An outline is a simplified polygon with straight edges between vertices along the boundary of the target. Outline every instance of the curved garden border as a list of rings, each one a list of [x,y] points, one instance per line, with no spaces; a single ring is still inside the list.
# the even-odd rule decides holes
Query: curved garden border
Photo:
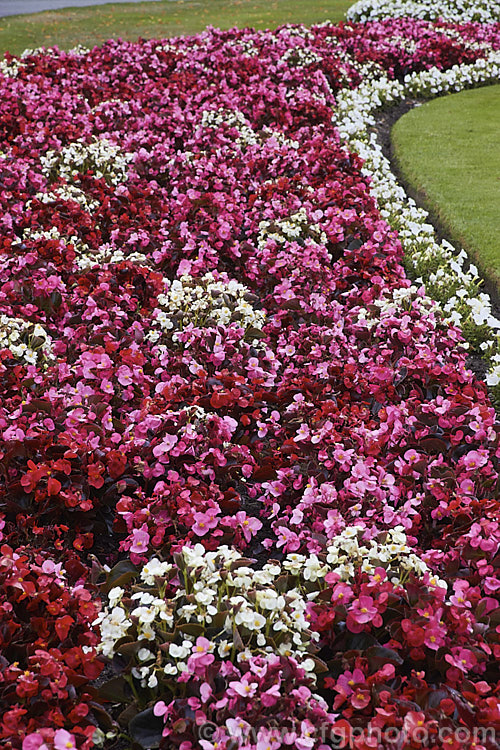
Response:
[[[470,262],[464,250],[457,252],[447,240],[438,241],[435,230],[429,222],[429,213],[409,197],[395,176],[373,129],[376,124],[376,112],[382,108],[394,106],[409,98],[430,99],[448,93],[455,93],[465,89],[495,83],[500,80],[500,52],[495,51],[475,63],[456,66],[442,73],[437,68],[406,76],[402,84],[385,76],[366,80],[357,89],[343,91],[337,97],[338,112],[333,116],[345,144],[364,159],[364,171],[371,179],[371,191],[381,207],[381,213],[398,233],[404,249],[409,272],[416,282],[424,284],[427,292],[439,305],[448,321],[461,327],[467,341],[474,348],[479,348],[488,361],[487,384],[491,387],[496,401],[500,394],[500,344],[497,332],[500,327],[500,321],[493,315],[490,295],[479,292],[482,281],[475,265]]]

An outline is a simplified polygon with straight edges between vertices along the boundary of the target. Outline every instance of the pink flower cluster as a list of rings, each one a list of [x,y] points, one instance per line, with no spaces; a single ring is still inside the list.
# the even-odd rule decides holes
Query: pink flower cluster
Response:
[[[0,341],[0,438],[2,553],[0,560],[0,738],[8,750],[89,748],[117,731],[116,717],[132,733],[145,709],[168,723],[160,747],[231,749],[236,737],[249,737],[248,748],[322,748],[314,726],[400,728],[413,719],[430,727],[498,726],[500,637],[498,592],[500,431],[484,386],[466,368],[460,330],[445,326],[421,289],[413,288],[403,269],[401,245],[372,200],[359,158],[346,150],[330,120],[337,90],[356,86],[376,69],[398,79],[413,71],[472,62],[500,45],[500,25],[462,25],[398,19],[371,23],[291,27],[265,32],[208,30],[196,37],[135,43],[110,42],[89,52],[53,50],[7,61],[14,73],[0,73]],[[355,523],[367,542],[398,526],[432,573],[392,582],[382,561],[374,573],[354,565],[351,577],[333,574],[321,602],[311,609],[311,627],[318,635],[317,684],[287,655],[235,659],[216,669],[196,625],[200,653],[185,666],[192,693],[175,702],[130,675],[131,690],[115,700],[92,684],[103,665],[95,660],[100,563],[116,567],[100,593],[128,584],[136,568],[154,556],[169,560],[184,547],[232,545],[261,560],[297,552],[310,581],[330,542]],[[209,303],[217,307],[217,321],[200,316],[204,275],[210,272],[224,287]],[[213,739],[198,739],[196,731],[205,720],[215,724]],[[268,723],[284,726],[297,716],[287,735],[269,736]],[[236,306],[233,280],[247,289]],[[360,738],[358,750],[375,746]]]

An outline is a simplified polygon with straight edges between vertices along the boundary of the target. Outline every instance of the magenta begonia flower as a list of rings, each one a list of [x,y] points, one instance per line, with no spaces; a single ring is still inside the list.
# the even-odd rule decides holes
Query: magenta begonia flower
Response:
[[[250,542],[253,535],[257,533],[262,527],[262,522],[256,518],[252,517],[248,517],[245,511],[238,511],[235,516],[237,523],[241,528],[244,537],[247,542]]]
[[[47,746],[44,741],[43,737],[38,733],[34,733],[26,736],[23,740],[22,746],[22,750],[48,750]]]

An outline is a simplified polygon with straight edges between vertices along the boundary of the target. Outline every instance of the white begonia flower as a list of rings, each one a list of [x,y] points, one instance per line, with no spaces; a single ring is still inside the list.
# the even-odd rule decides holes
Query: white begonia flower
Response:
[[[150,623],[141,623],[138,636],[138,640],[148,640],[150,641],[155,640],[156,636],[155,631]]]
[[[125,591],[122,587],[113,587],[108,594],[109,603],[113,608],[120,601]]]
[[[183,659],[187,657],[191,650],[191,645],[189,642],[187,648],[184,644],[180,646],[174,643],[170,643],[168,653],[173,658],[179,659]]]
[[[156,616],[157,612],[156,607],[152,606],[148,607],[144,605],[133,610],[130,614],[138,619],[140,624],[149,624],[153,622]]]
[[[153,688],[157,687],[158,683],[157,675],[153,673],[149,678],[147,684],[148,687],[152,689]]]
[[[145,605],[146,606],[151,604],[155,601],[155,597],[151,594],[146,592],[139,592],[132,595],[131,598],[133,600],[139,601],[141,605]]]
[[[224,640],[218,644],[218,653],[221,658],[225,658],[226,657],[231,653],[233,645],[231,642]]]
[[[148,676],[150,672],[150,671],[149,667],[145,666],[143,667],[133,667],[131,671],[132,675],[137,679],[141,680]]]
[[[66,146],[59,152],[50,149],[41,159],[42,171],[46,176],[55,178],[59,176],[71,183],[79,173],[92,170],[97,178],[104,177],[111,185],[117,185],[126,180],[127,176],[128,165],[134,158],[133,153],[122,153],[120,148],[105,138],[96,138],[88,144],[83,141],[75,141]]]
[[[269,563],[265,565],[263,569],[267,574],[273,578],[280,575],[281,571],[280,565]]]
[[[279,594],[275,589],[267,589],[266,590],[257,592],[256,597],[259,608],[266,609],[273,611],[280,611],[284,609],[285,605],[285,600],[284,596]]]
[[[246,627],[250,630],[261,630],[265,627],[266,623],[266,618],[258,613],[253,613],[252,618],[244,623]]]
[[[194,596],[197,602],[205,606],[209,605],[216,597],[216,592],[210,589],[207,589],[202,591],[197,591]]]
[[[162,562],[157,558],[151,558],[143,567],[140,574],[141,579],[148,585],[154,585],[154,578],[164,578],[168,572],[172,569],[172,565],[170,563]]]
[[[154,654],[148,649],[144,648],[141,648],[137,653],[138,659],[141,661],[146,661],[152,658],[154,658]]]
[[[318,578],[323,577],[328,571],[328,567],[321,563],[315,554],[313,554],[305,561],[303,569],[303,573],[304,579],[310,581],[314,582],[318,580]]]

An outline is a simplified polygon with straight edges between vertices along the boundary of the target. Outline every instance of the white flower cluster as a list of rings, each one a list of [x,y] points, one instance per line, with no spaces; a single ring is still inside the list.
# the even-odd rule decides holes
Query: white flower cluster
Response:
[[[299,26],[285,25],[276,32],[280,35],[288,38],[299,38],[305,40],[313,40],[314,36],[308,28],[304,26]]]
[[[205,110],[202,115],[201,126],[210,128],[217,129],[224,125],[230,128],[235,128],[238,132],[238,137],[235,142],[237,146],[257,145],[260,141],[259,137],[255,130],[249,125],[243,113],[237,110],[231,110],[220,108],[216,110]]]
[[[437,309],[436,302],[428,296],[421,292],[417,286],[413,285],[409,287],[401,287],[390,290],[385,290],[382,296],[373,302],[373,306],[378,307],[382,316],[398,314],[402,312],[417,308],[424,317]]]
[[[258,56],[260,51],[259,49],[252,40],[242,39],[232,40],[227,42],[227,46],[228,46],[237,50],[238,54],[246,55],[250,57],[254,57]]]
[[[41,159],[42,170],[45,175],[54,181],[58,176],[70,182],[79,175],[91,170],[96,178],[103,178],[115,186],[127,180],[127,172],[129,163],[134,159],[134,155],[130,153],[122,153],[120,147],[105,138],[95,138],[89,143],[82,141],[75,141],[58,152],[50,149]]]
[[[35,365],[42,360],[46,361],[53,359],[52,348],[52,339],[40,324],[35,324],[21,319],[0,314],[0,349],[9,349],[15,358],[27,364]]]
[[[433,0],[360,0],[349,8],[346,15],[349,21],[363,22],[392,17],[392,18],[407,17],[428,20],[436,20],[440,18],[457,23],[473,21],[484,23],[493,23],[498,21],[500,17],[500,4],[494,0],[441,0],[437,3]]]
[[[210,128],[217,129],[223,125],[237,130],[239,135],[235,140],[234,144],[239,147],[261,145],[273,138],[279,146],[285,145],[290,148],[297,150],[301,146],[298,142],[290,139],[282,132],[265,126],[259,131],[254,130],[240,111],[221,108],[217,110],[205,110],[202,115],[201,126]],[[191,152],[185,152],[188,162],[192,155]]]
[[[491,358],[490,363],[490,367],[486,377],[486,384],[492,388],[495,388],[500,385],[500,354],[494,354]]]
[[[53,191],[45,192],[36,193],[36,199],[43,203],[48,204],[61,200],[66,201],[71,201],[79,204],[83,209],[89,213],[94,212],[98,207],[100,203],[93,199],[77,186],[72,184],[66,184],[56,187]],[[31,202],[29,200],[27,207]]]
[[[21,60],[14,58],[9,62],[4,59],[0,60],[0,73],[6,77],[15,78],[23,67],[25,67],[25,63]]]
[[[326,235],[322,230],[319,224],[310,224],[307,216],[306,209],[302,207],[299,211],[289,217],[271,222],[266,220],[259,223],[259,231],[257,242],[259,249],[264,249],[269,239],[281,245],[298,239],[311,240],[318,244],[326,245],[328,241]]]
[[[167,43],[163,44],[158,44],[154,47],[154,51],[161,51],[169,53],[174,53],[178,55],[186,56],[188,54],[186,50],[173,44]]]
[[[393,585],[403,585],[413,572],[417,578],[428,577],[428,586],[447,589],[446,583],[434,575],[423,560],[408,546],[403,527],[398,526],[367,541],[362,539],[367,530],[361,526],[348,526],[328,543],[326,561],[314,554],[306,556],[295,553],[287,555],[282,563],[271,560],[258,571],[236,550],[223,545],[215,551],[208,551],[200,544],[185,548],[175,556],[175,565],[152,558],[140,571],[141,586],[128,598],[123,588],[113,587],[108,594],[109,605],[101,611],[94,623],[99,626],[101,635],[99,651],[110,658],[119,649],[125,635],[134,641],[145,641],[136,654],[140,664],[133,673],[143,686],[156,687],[160,674],[175,676],[190,670],[189,658],[212,652],[222,659],[246,660],[253,655],[278,653],[295,658],[308,673],[314,675],[315,663],[310,657],[319,635],[309,629],[309,606],[326,587],[325,576],[335,571],[343,582],[351,583],[359,570],[377,576],[377,568],[384,568]],[[164,596],[168,585],[178,586],[171,599]],[[203,634],[205,641],[201,646],[194,633]]]
[[[214,327],[220,325],[227,326],[234,324],[245,329],[252,328],[261,329],[265,322],[265,314],[251,306],[256,299],[247,287],[233,279],[229,280],[226,274],[216,274],[209,272],[202,277],[196,278],[186,274],[171,283],[167,282],[166,293],[158,296],[158,306],[153,315],[152,323],[158,325],[163,333],[180,330],[191,324],[197,327]],[[160,336],[159,331],[149,331],[148,338],[156,342]]]
[[[101,266],[107,263],[119,263],[126,260],[141,266],[151,266],[151,258],[140,252],[136,252],[125,254],[122,250],[114,249],[108,244],[104,244],[96,251],[92,251],[88,247],[86,253],[82,253],[77,256],[75,263],[80,270],[84,270],[99,265]]]
[[[281,58],[282,62],[297,68],[304,68],[310,65],[322,62],[322,58],[310,49],[299,47],[290,47]]]
[[[106,263],[119,263],[125,260],[144,266],[151,266],[151,259],[142,253],[136,252],[125,254],[122,250],[114,249],[108,244],[104,244],[97,250],[93,250],[75,235],[63,238],[56,227],[52,227],[48,230],[36,230],[26,229],[23,233],[23,239],[37,240],[44,239],[49,241],[56,240],[65,246],[72,245],[76,254],[75,263],[76,267],[82,271],[93,267],[97,265],[101,266]],[[72,189],[79,191],[77,187],[64,185],[57,189],[57,193],[40,194],[36,196],[45,203],[50,201],[43,196],[51,196],[51,200],[70,195],[72,200],[76,200],[77,194],[73,195]],[[65,192],[71,188],[71,192]]]
[[[370,191],[379,203],[382,215],[398,232],[409,268],[417,283],[424,283],[427,294],[437,301],[446,320],[461,327],[467,341],[489,356],[498,350],[497,331],[500,327],[500,323],[492,313],[491,301],[488,295],[479,293],[481,281],[475,266],[469,263],[465,251],[458,252],[446,241],[438,242],[426,211],[417,207],[396,180],[376,138],[369,130],[375,123],[374,113],[378,109],[409,97],[430,97],[451,91],[457,91],[498,80],[500,76],[500,52],[496,51],[473,63],[454,67],[442,72],[435,68],[406,76],[402,84],[384,77],[374,80],[365,80],[357,90],[339,92],[337,99],[338,105],[334,115],[340,134],[350,149],[358,153],[364,161],[363,173],[370,177]],[[499,365],[492,361],[492,374],[487,381],[490,385],[497,382],[493,370],[500,376]]]
[[[423,293],[422,288],[413,285],[409,287],[401,287],[390,290],[385,290],[380,298],[372,302],[370,308],[362,307],[353,310],[353,314],[357,314],[358,323],[362,322],[367,329],[376,328],[377,324],[387,318],[401,318],[405,312],[412,310],[418,310],[420,318],[427,318],[431,315],[443,320],[442,312],[435,300]]]
[[[143,568],[140,574],[142,585],[140,590],[127,599],[123,588],[115,587],[108,593],[109,605],[98,616],[93,625],[99,625],[101,636],[99,651],[109,658],[114,654],[117,642],[128,635],[146,643],[137,653],[139,661],[149,663],[135,668],[134,676],[150,687],[158,685],[158,672],[174,676],[188,670],[188,658],[202,651],[218,654],[218,658],[244,660],[255,654],[271,654],[276,652],[296,659],[310,674],[314,674],[314,660],[309,657],[313,641],[319,637],[309,630],[308,604],[324,586],[318,581],[330,570],[326,565],[305,559],[299,567],[290,555],[283,565],[270,560],[261,570],[252,569],[238,551],[224,546],[213,552],[206,551],[202,544],[192,548],[186,547],[176,557],[177,568],[153,558]],[[172,599],[164,599],[166,580],[175,573],[179,574],[181,585]],[[209,644],[200,649],[190,627],[202,625]],[[276,581],[292,571],[287,585],[277,590]],[[160,665],[155,643],[169,642],[168,650],[162,649]],[[170,633],[183,634],[172,641]],[[211,631],[218,634],[216,640],[212,640]],[[294,575],[300,576],[301,582],[295,580]],[[305,594],[304,585],[310,590]]]
[[[72,48],[68,51],[68,55],[75,56],[85,56],[90,53],[90,49],[84,45],[80,44],[77,44],[76,46]]]
[[[366,530],[361,526],[354,525],[347,527],[338,535],[331,540],[327,549],[327,562],[334,567],[334,571],[340,575],[342,581],[349,582],[353,580],[358,569],[373,576],[378,568],[384,568],[387,572],[389,580],[395,585],[404,584],[412,571],[419,579],[429,574],[429,586],[447,589],[446,582],[434,576],[424,561],[411,550],[407,543],[407,539],[403,526],[397,526],[384,533],[379,534],[377,538],[366,541],[362,540],[363,534]]]

